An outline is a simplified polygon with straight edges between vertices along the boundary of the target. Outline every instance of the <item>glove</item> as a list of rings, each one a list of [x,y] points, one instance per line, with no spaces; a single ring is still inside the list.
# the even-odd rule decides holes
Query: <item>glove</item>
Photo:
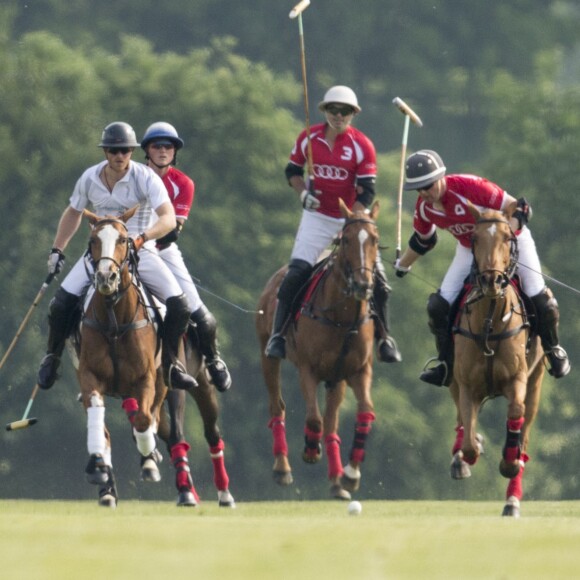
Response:
[[[307,210],[314,210],[320,208],[320,202],[317,198],[320,192],[315,192],[313,193],[306,189],[300,194],[300,199],[302,203],[303,208]]]
[[[51,275],[55,275],[61,272],[64,266],[65,260],[65,256],[60,249],[56,248],[52,248],[49,256],[47,264],[48,268],[48,273]]]
[[[137,237],[133,239],[133,243],[134,251],[138,252],[145,243],[147,241],[147,237],[145,233],[140,233]]]
[[[396,272],[395,272],[397,277],[402,278],[411,270],[411,266],[407,267],[403,266],[400,265],[400,259],[398,259],[394,262],[393,267]]]

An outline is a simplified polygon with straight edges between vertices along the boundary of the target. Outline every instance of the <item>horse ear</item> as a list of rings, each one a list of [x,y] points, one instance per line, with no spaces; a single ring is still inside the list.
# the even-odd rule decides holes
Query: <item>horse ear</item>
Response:
[[[83,215],[89,222],[93,227],[99,220],[99,218],[97,215],[90,211],[86,209],[83,210]]]
[[[476,221],[481,218],[481,212],[469,201],[467,201],[467,206],[469,211]]]
[[[372,206],[370,212],[370,216],[373,221],[376,221],[377,217],[378,217],[379,211],[380,206],[379,201],[375,201]]]
[[[350,211],[342,199],[343,198],[339,198],[339,207],[344,218],[347,219],[352,219],[353,215],[354,215],[352,211]]]
[[[515,200],[509,204],[508,205],[505,209],[504,212],[508,219],[510,219],[518,208],[518,202]]]
[[[125,223],[131,218],[132,218],[135,213],[139,207],[139,205],[137,205],[128,210],[117,219],[119,219]]]

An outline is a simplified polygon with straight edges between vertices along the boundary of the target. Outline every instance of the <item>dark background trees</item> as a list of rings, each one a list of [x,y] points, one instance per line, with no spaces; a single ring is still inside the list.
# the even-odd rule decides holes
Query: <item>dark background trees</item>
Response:
[[[26,3],[7,1],[0,8],[0,249],[3,300],[0,350],[3,354],[45,277],[45,262],[59,216],[81,171],[102,158],[97,145],[103,126],[116,119],[132,123],[139,136],[153,120],[173,122],[187,143],[179,155],[179,166],[196,179],[195,207],[180,244],[206,302],[219,319],[222,348],[234,375],[234,388],[220,399],[233,493],[240,499],[326,497],[325,467],[300,465],[303,408],[293,369],[287,364],[284,373],[289,411],[288,427],[297,483],[293,490],[279,490],[269,483],[271,445],[266,402],[251,311],[268,276],[287,260],[301,211],[282,176],[291,145],[304,122],[297,25],[287,17],[292,6],[258,0],[154,3],[147,0],[137,2],[33,0]],[[467,3],[454,0],[402,2],[368,0],[355,6],[345,0],[315,0],[304,16],[311,118],[317,119],[316,104],[330,84],[350,84],[358,94],[363,110],[355,123],[375,141],[380,159],[378,194],[385,263],[394,255],[399,157],[403,118],[390,102],[397,95],[407,100],[424,119],[424,129],[411,128],[409,150],[427,147],[439,149],[451,171],[475,171],[499,183],[516,196],[526,195],[534,207],[533,231],[547,274],[572,287],[572,291],[549,279],[563,311],[562,336],[574,366],[580,328],[574,315],[578,304],[576,167],[580,124],[579,63],[574,34],[580,16],[575,3],[535,1]],[[421,384],[416,377],[433,348],[426,322],[425,302],[443,274],[455,244],[443,234],[439,246],[403,280],[392,278],[392,325],[404,355],[403,365],[375,365],[375,397],[378,419],[371,437],[361,494],[378,498],[499,498],[504,485],[496,474],[506,410],[501,400],[487,404],[481,418],[489,449],[471,481],[449,487],[448,463],[455,412],[447,392]],[[68,360],[63,378],[50,393],[40,393],[33,411],[41,420],[30,430],[3,435],[0,450],[0,493],[5,497],[93,497],[82,477],[85,458],[85,420],[75,397],[78,387]],[[576,497],[578,397],[573,389],[576,366],[569,377],[556,383],[547,378],[543,407],[533,441],[526,488],[529,496],[544,499]],[[8,422],[19,418],[27,402],[44,347],[46,310],[54,283],[0,374],[0,419]],[[114,458],[123,496],[154,497],[171,494],[173,475],[167,466],[163,491],[146,489],[137,481],[138,460],[119,406],[110,401],[108,415],[113,427]],[[193,443],[194,475],[204,498],[210,495],[210,465],[196,409],[188,408],[188,434]],[[350,442],[354,400],[348,398],[342,423],[345,446]],[[82,252],[87,239],[81,230],[68,250],[69,264]],[[404,240],[409,236],[413,195],[405,197]]]

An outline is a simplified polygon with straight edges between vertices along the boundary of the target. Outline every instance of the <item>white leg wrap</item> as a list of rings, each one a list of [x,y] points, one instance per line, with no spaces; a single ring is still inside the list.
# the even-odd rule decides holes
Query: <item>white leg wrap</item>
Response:
[[[133,429],[133,432],[136,440],[136,444],[139,451],[142,456],[147,456],[155,450],[156,446],[153,427],[149,427],[147,430],[141,433]]]
[[[96,454],[105,455],[106,449],[105,424],[104,425],[105,408],[102,406],[92,406],[87,408],[87,426],[88,430],[87,437],[87,445],[89,454]]]

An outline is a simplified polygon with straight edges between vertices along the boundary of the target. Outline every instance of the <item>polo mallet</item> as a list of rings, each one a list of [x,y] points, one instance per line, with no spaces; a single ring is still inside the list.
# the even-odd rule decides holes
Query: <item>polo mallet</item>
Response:
[[[409,126],[409,120],[419,127],[424,126],[418,115],[400,98],[396,97],[392,102],[405,116],[400,167],[400,175],[398,195],[397,206],[397,234],[396,259],[398,260],[401,255],[401,239],[402,217],[402,195],[403,195],[405,159],[407,146]]]
[[[12,341],[0,362],[0,369],[2,368],[27,324],[36,306],[38,305],[48,286],[52,281],[56,274],[49,274],[40,289],[16,333]]]
[[[300,47],[304,103],[307,140],[307,157],[309,181],[309,190],[314,194],[314,173],[310,126],[308,96],[306,67],[305,48],[302,18],[302,13],[310,4],[310,0],[302,0],[290,11],[289,16],[290,19],[298,18],[299,29]]]
[[[34,400],[38,392],[39,388],[38,384],[36,384],[33,390],[23,416],[21,420],[15,421],[6,425],[6,431],[12,431],[26,428],[33,425],[37,422],[37,418],[32,418],[28,419],[28,414],[29,414]]]

